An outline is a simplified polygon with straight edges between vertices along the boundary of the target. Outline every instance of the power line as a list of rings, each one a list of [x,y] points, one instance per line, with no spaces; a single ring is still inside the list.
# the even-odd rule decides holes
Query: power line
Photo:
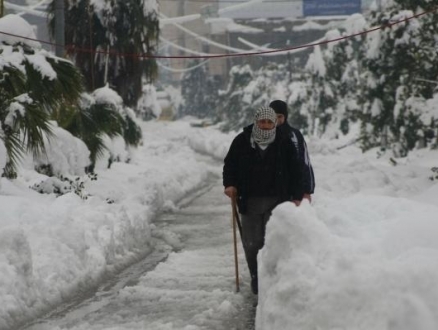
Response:
[[[73,52],[77,52],[97,54],[105,54],[126,57],[132,57],[150,59],[176,59],[217,58],[238,57],[261,56],[259,55],[278,53],[285,53],[299,49],[323,45],[348,39],[363,35],[386,28],[389,28],[395,25],[429,14],[438,10],[438,6],[436,8],[396,21],[391,22],[360,32],[344,36],[338,38],[291,47],[266,51],[250,52],[246,52],[227,54],[222,54],[186,56],[173,56],[157,55],[133,53],[122,53],[112,50],[106,51],[75,47],[74,45],[66,46],[67,49]],[[54,43],[33,38],[26,37],[1,31],[0,34],[6,35],[26,40],[34,41],[55,46],[59,46]]]

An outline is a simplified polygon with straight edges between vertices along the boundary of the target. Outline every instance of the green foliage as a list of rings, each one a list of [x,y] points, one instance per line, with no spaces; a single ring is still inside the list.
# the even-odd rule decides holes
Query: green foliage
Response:
[[[88,102],[83,102],[82,106],[78,107],[70,107],[65,110],[65,116],[57,123],[63,128],[70,132],[73,135],[81,139],[87,146],[90,151],[90,155],[91,165],[88,171],[93,171],[97,158],[103,155],[105,148],[103,137],[104,133],[110,137],[123,134],[123,117],[118,113],[114,107],[108,104],[99,104]]]
[[[3,133],[1,137],[7,149],[8,161],[3,175],[9,178],[14,178],[16,165],[23,153],[27,151],[37,155],[44,153],[44,136],[51,137],[51,131],[49,120],[61,117],[63,108],[76,102],[82,90],[82,76],[71,62],[57,58],[44,51],[34,49],[25,44],[19,43],[12,45],[0,45],[0,59],[5,50],[13,53],[9,54],[0,70],[0,122]],[[14,62],[8,62],[10,58],[14,58]],[[54,71],[47,73],[41,66],[48,71]]]
[[[135,107],[141,95],[143,77],[150,81],[157,77],[157,66],[155,60],[148,57],[154,53],[159,33],[159,21],[156,12],[144,13],[145,0],[133,0],[129,1],[121,0],[105,0],[105,5],[100,8],[96,8],[87,0],[66,0],[66,11],[65,15],[66,29],[65,38],[66,44],[71,46],[66,50],[86,78],[86,87],[89,92],[103,86],[108,82],[122,97],[126,105]],[[54,18],[55,0],[50,5],[51,18],[49,25],[50,31],[54,36]],[[108,56],[104,53],[108,51],[114,53]],[[105,75],[107,67],[107,81]]]
[[[415,97],[418,103],[433,96],[435,85],[430,83],[438,77],[438,57],[436,53],[436,30],[438,26],[438,16],[434,11],[418,18],[394,25],[390,28],[386,28],[380,31],[379,53],[374,56],[365,57],[361,64],[367,80],[373,83],[365,85],[362,91],[365,100],[362,120],[371,123],[373,127],[372,138],[364,133],[364,140],[374,141],[368,145],[363,145],[363,150],[375,146],[380,146],[384,149],[392,148],[396,156],[404,156],[424,138],[426,131],[433,127],[421,119],[422,110],[412,104]],[[396,1],[396,5],[381,13],[374,13],[371,25],[382,25],[390,21],[397,21],[413,15],[415,13],[406,10],[432,10],[431,3],[436,7],[438,1]],[[377,112],[372,109],[376,102],[380,105]]]
[[[249,85],[253,78],[253,73],[248,64],[243,66],[235,66],[231,69],[229,82],[226,90],[220,92],[220,103],[218,111],[218,116],[220,121],[224,122],[223,129],[226,131],[241,129],[244,125],[250,124],[253,120],[248,120],[251,105],[244,101],[244,88]]]
[[[127,145],[134,146],[138,146],[142,140],[142,131],[133,118],[134,118],[134,116],[130,116],[127,112],[123,117],[123,138]]]
[[[225,122],[222,128],[226,131],[233,130],[239,130],[245,126],[253,123],[253,118],[255,110],[262,106],[267,106],[272,99],[278,82],[287,77],[284,75],[285,66],[271,63],[257,71],[253,72],[249,65],[234,66],[230,73],[230,80],[225,91],[220,91],[220,101],[218,109],[218,116],[220,120]]]
[[[125,143],[129,146],[138,146],[141,141],[142,135],[141,129],[137,124],[135,120],[135,115],[131,110],[124,108],[122,104],[117,105],[105,100],[102,100],[98,102],[94,99],[93,95],[83,94],[79,106],[73,106],[65,108],[62,117],[57,118],[59,126],[65,129],[75,136],[81,139],[87,146],[90,152],[90,158],[91,164],[87,171],[92,172],[98,158],[104,155],[106,148],[104,140],[105,136],[112,138],[119,136],[123,137]]]
[[[183,100],[178,109],[178,115],[181,117],[188,115],[200,118],[214,118],[217,113],[217,108],[219,104],[219,93],[221,82],[218,76],[210,76],[206,66],[200,64],[200,60],[193,60],[188,63],[188,67],[196,67],[186,72],[182,75],[181,86],[181,95]]]
[[[205,66],[202,65],[184,73],[181,80],[181,95],[184,100],[178,110],[179,116],[192,115],[200,118],[204,118],[210,115],[211,110],[205,107],[204,100],[206,93],[206,88],[207,74]],[[188,61],[188,67],[194,67],[200,64],[199,60]]]
[[[6,121],[7,118],[10,114],[10,106],[16,96],[21,95],[25,90],[25,75],[18,69],[12,66],[4,66],[0,72],[1,76],[0,81],[0,122],[1,124],[0,137],[3,141],[7,151],[8,159],[4,172],[1,174],[9,178],[13,178],[16,176],[15,171],[16,164],[24,150],[25,149],[21,141],[20,132],[14,124]],[[13,117],[14,113],[11,114]]]
[[[373,12],[366,17],[354,14],[342,29],[327,32],[328,39],[335,39],[344,35],[356,34],[379,26],[384,28],[315,48],[302,72],[294,72],[292,81],[288,80],[287,67],[270,65],[255,72],[248,66],[237,66],[232,68],[228,85],[224,91],[220,91],[217,116],[222,121],[224,130],[236,130],[252,122],[252,113],[258,106],[265,105],[279,94],[290,106],[289,122],[307,134],[316,134],[334,138],[342,134],[357,134],[354,138],[364,151],[376,147],[380,148],[381,152],[391,151],[394,157],[403,157],[413,148],[426,147],[436,148],[438,144],[438,123],[435,110],[438,99],[437,79],[438,75],[437,31],[438,27],[438,0],[393,0],[385,3],[384,11]],[[206,78],[198,78],[200,85],[185,84],[198,99],[192,96],[193,103],[201,103],[201,93],[196,94],[197,89],[201,91]],[[428,13],[412,19],[414,15],[423,12]]]

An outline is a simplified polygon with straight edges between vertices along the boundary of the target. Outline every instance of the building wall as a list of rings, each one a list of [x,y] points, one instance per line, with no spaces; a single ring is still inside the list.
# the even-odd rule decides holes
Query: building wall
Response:
[[[165,39],[178,44],[183,47],[199,52],[207,53],[218,52],[222,53],[225,51],[221,51],[182,31],[172,24],[167,24],[161,27],[161,36]],[[195,2],[182,0],[176,1],[165,1],[160,1],[160,12],[169,17],[177,17],[200,13],[203,6],[210,5],[217,5],[217,0],[206,0],[202,2]],[[224,36],[212,36],[210,33],[210,25],[202,19],[198,19],[179,24],[193,32],[209,39],[217,39],[218,42],[225,43]],[[218,75],[223,76],[228,69],[226,60],[218,59],[210,59],[206,64],[210,75]],[[172,59],[170,60],[159,60],[162,64],[177,70],[182,70],[194,65],[194,59]],[[175,72],[165,72],[166,70],[160,67],[160,78],[162,83],[178,83],[181,78],[181,73]],[[166,48],[160,48],[159,53],[174,56],[190,56],[194,55],[175,48],[167,46],[161,41],[159,45]],[[199,59],[198,61],[202,62],[206,59]]]
[[[305,23],[306,19],[303,15],[303,1],[279,2],[275,0],[264,0],[263,3],[223,13],[219,19],[199,19],[180,24],[186,28],[216,42],[245,50],[251,48],[239,41],[240,37],[258,45],[267,45],[271,48],[280,49],[302,45],[317,40],[323,36],[327,30],[312,30],[296,31],[294,27]],[[303,68],[311,49],[293,55],[263,56],[255,56],[220,58],[214,58],[209,60],[206,66],[210,75],[220,76],[222,81],[227,81],[229,69],[234,65],[248,63],[254,70],[270,62],[287,63],[294,72]],[[174,1],[161,0],[160,5],[160,11],[169,17],[176,17],[200,13],[204,5],[215,4],[220,10],[233,4],[230,0],[224,1],[219,0],[189,1],[184,0]],[[162,27],[161,34],[164,38],[187,48],[201,52],[216,54],[228,54],[227,50],[207,44],[169,24]],[[245,26],[263,30],[259,33],[248,33],[244,31],[225,29],[226,19]],[[189,59],[176,59],[167,61],[159,61],[175,69],[184,69],[194,64]],[[182,73],[165,73],[164,69],[160,69],[162,82],[170,82],[179,83]],[[331,22],[343,19],[347,16],[338,17],[330,16],[316,16],[311,21],[324,25]],[[191,54],[168,47],[168,55],[175,55],[190,56]],[[362,10],[368,8],[371,0],[361,0]],[[222,21],[224,25],[218,30],[214,24]],[[343,3],[347,0],[337,0],[333,3]],[[242,0],[235,0],[237,5]],[[163,54],[164,48],[158,53]],[[356,4],[358,0],[351,0]]]

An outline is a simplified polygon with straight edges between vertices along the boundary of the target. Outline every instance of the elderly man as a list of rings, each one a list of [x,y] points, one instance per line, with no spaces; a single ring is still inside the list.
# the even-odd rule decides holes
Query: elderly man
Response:
[[[257,261],[257,254],[264,244],[265,228],[273,209],[279,204],[286,201],[294,202],[298,207],[304,195],[302,166],[299,162],[298,155],[293,143],[290,139],[285,139],[276,129],[276,114],[271,107],[262,107],[256,111],[253,124],[244,128],[243,132],[235,137],[224,160],[223,177],[224,192],[228,197],[236,199],[242,221],[242,241],[251,278],[251,288],[254,294],[258,294]]]

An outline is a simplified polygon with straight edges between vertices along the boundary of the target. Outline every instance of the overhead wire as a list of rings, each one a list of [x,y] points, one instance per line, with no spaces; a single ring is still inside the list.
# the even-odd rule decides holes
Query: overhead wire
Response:
[[[279,49],[252,52],[244,51],[239,53],[217,54],[185,56],[174,56],[156,55],[140,53],[121,53],[114,50],[98,50],[76,47],[73,45],[64,46],[71,51],[78,52],[115,55],[125,57],[132,57],[152,59],[184,59],[207,58],[247,57],[250,56],[258,56],[266,54],[281,53],[287,54],[288,51],[304,48],[308,48],[340,41],[359,36],[368,34],[369,33],[396,25],[429,14],[438,10],[438,6],[430,10],[422,12],[402,19],[390,22],[359,32],[342,36],[337,38],[290,47]],[[26,37],[2,31],[0,33],[6,35],[26,40],[36,41],[42,43],[58,46],[57,44],[39,39]]]

